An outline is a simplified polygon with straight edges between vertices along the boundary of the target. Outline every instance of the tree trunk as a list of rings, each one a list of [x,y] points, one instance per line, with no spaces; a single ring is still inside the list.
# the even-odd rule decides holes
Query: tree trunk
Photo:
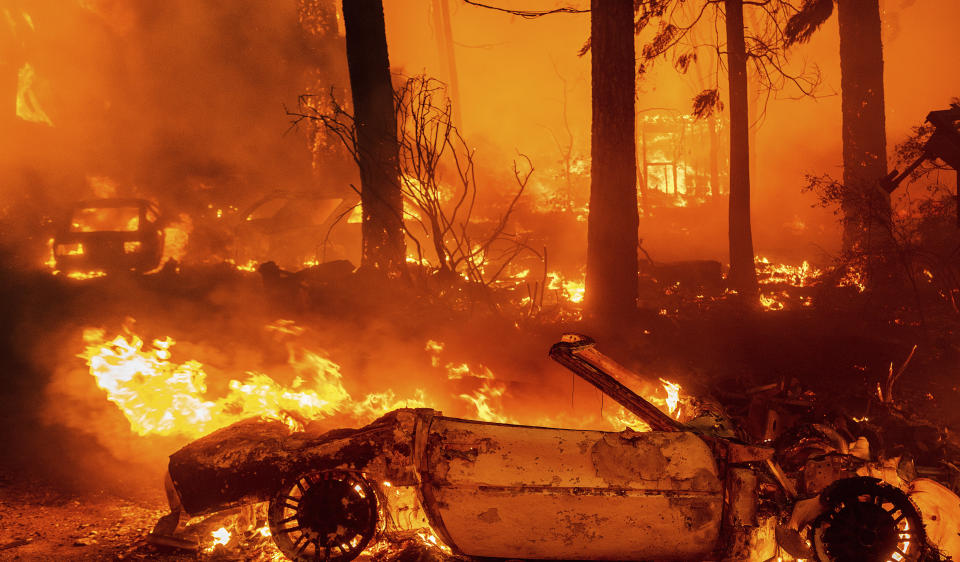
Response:
[[[346,33],[347,57],[353,101],[357,140],[357,151],[361,180],[362,225],[362,266],[380,270],[389,274],[399,271],[404,264],[405,254],[402,224],[402,195],[399,181],[397,127],[385,31],[382,0],[343,0],[342,8]]]
[[[751,227],[750,204],[748,83],[747,79],[743,16],[743,0],[725,0],[729,82],[730,119],[729,236],[730,270],[728,280],[730,286],[742,294],[751,294],[757,292],[757,281],[755,269]]]
[[[637,289],[638,213],[635,135],[635,69],[633,19],[633,0],[591,0],[592,101],[591,186],[588,222],[586,287],[586,302],[590,315],[602,322],[622,320],[636,310]]]
[[[709,120],[710,134],[710,195],[712,199],[718,199],[722,191],[720,184],[719,161],[719,152],[720,152],[718,135],[719,119],[715,113]]]
[[[842,108],[843,180],[846,190],[842,205],[844,216],[843,248],[848,251],[860,249],[871,252],[886,242],[890,210],[889,196],[878,189],[878,181],[887,174],[881,25],[878,0],[843,0],[838,3],[838,17],[840,37]]]
[[[435,30],[437,36],[438,48],[442,64],[446,67],[450,98],[454,123],[462,132],[464,128],[461,109],[461,100],[458,73],[456,64],[455,47],[452,35],[452,29],[449,8],[449,0],[433,0],[433,7]]]

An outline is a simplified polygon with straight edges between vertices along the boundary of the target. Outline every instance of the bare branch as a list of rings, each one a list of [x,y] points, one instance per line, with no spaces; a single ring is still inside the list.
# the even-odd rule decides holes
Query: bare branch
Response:
[[[506,13],[528,19],[532,19],[548,15],[563,13],[574,14],[589,13],[591,9],[584,9],[569,7],[562,7],[543,11],[527,10],[504,8],[486,4],[472,0],[462,0],[467,4],[474,6],[493,10]]]

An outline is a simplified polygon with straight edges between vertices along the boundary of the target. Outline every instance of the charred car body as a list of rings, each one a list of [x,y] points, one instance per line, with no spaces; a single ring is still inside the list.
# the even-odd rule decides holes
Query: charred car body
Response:
[[[59,229],[54,240],[54,253],[57,268],[62,271],[71,272],[103,271],[108,272],[126,271],[147,272],[159,266],[163,251],[164,236],[159,211],[153,203],[140,199],[100,199],[79,202],[72,207],[68,217]]]
[[[551,356],[610,396],[649,425],[652,432],[609,432],[524,426],[448,418],[431,409],[399,409],[360,429],[289,433],[284,423],[251,420],[230,426],[191,443],[170,456],[168,490],[172,511],[153,533],[171,532],[186,516],[204,515],[255,502],[269,502],[267,517],[271,533],[280,550],[292,560],[351,560],[394,520],[394,489],[412,488],[425,521],[454,553],[477,557],[555,559],[718,560],[775,560],[783,548],[796,557],[826,561],[935,559],[936,553],[928,546],[920,514],[905,493],[874,478],[845,474],[800,502],[796,483],[779,467],[774,448],[750,445],[711,431],[709,423],[682,424],[664,414],[609,375],[629,376],[629,371],[596,350],[589,338],[571,335],[551,349]]]

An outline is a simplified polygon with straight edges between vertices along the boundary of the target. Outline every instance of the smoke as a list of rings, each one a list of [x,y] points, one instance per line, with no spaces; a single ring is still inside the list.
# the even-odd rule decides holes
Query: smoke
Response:
[[[329,54],[342,49],[336,27],[305,29],[299,21],[298,2],[267,3],[251,0],[231,2],[80,0],[70,2],[13,0],[5,3],[0,14],[0,38],[5,55],[0,62],[0,95],[12,102],[17,91],[18,71],[27,66],[33,71],[28,93],[36,108],[48,115],[51,124],[29,121],[11,111],[0,114],[0,125],[7,133],[0,141],[0,169],[5,180],[0,192],[4,218],[20,237],[43,228],[44,222],[73,200],[94,197],[90,177],[109,178],[118,185],[117,195],[155,199],[172,218],[183,212],[197,214],[209,207],[243,207],[276,189],[336,192],[347,182],[314,169],[308,141],[303,134],[288,133],[290,123],[283,107],[296,107],[298,95],[342,84],[340,69]]]

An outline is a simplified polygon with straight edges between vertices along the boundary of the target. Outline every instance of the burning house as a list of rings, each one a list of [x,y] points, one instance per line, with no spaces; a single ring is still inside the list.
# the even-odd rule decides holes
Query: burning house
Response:
[[[959,228],[960,78],[948,72],[959,8],[947,0],[700,2],[415,0],[237,0],[8,0],[0,6],[0,147],[0,279],[4,323],[0,402],[0,560],[377,560],[570,559],[920,562],[960,558]]]

